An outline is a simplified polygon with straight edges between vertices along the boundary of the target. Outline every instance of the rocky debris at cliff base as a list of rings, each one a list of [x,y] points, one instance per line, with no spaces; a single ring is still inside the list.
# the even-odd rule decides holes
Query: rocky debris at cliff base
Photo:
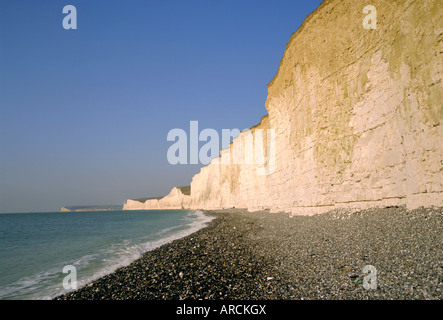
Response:
[[[230,210],[206,213],[218,217],[206,227],[189,236],[174,241],[147,253],[133,263],[78,290],[55,299],[287,299],[443,299],[443,270],[441,250],[443,242],[443,209],[418,209],[410,212],[404,208],[393,207],[381,209],[371,209],[354,212],[333,211],[322,215],[290,217],[286,214],[252,213],[236,210]],[[363,285],[367,274],[362,272],[366,265],[375,266],[377,289],[365,289]]]

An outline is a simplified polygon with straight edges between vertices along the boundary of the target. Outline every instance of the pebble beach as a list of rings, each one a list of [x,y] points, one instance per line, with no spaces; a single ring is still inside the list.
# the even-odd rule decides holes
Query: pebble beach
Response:
[[[73,292],[54,298],[62,300],[153,300],[203,299],[218,300],[231,299],[248,300],[343,300],[390,299],[401,300],[432,299],[441,300],[443,296],[443,208],[423,208],[409,211],[402,207],[390,207],[356,211],[338,210],[319,215],[290,217],[287,213],[251,212],[238,209],[204,212],[216,218],[204,228],[186,237],[173,241],[146,253],[138,260]],[[365,289],[370,274],[376,278],[368,282],[374,286]],[[373,266],[372,271],[364,271],[365,266]]]

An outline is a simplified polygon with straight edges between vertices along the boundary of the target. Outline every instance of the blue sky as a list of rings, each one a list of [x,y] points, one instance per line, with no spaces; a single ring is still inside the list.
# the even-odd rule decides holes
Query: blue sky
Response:
[[[87,205],[120,204],[128,198],[164,195],[175,185],[188,185],[201,165],[169,165],[166,156],[171,143],[165,139],[172,128],[181,128],[188,132],[190,120],[199,120],[199,128],[242,129],[255,125],[266,112],[267,85],[275,75],[290,35],[297,30],[307,15],[318,7],[322,0],[217,1],[79,0],[1,0],[0,5],[0,212],[57,211],[63,205]],[[62,25],[64,15],[61,11],[65,5],[74,5],[77,10],[77,30],[65,30]]]

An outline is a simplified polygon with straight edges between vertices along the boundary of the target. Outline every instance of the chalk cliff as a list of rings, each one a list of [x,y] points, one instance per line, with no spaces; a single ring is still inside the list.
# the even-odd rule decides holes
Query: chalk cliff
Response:
[[[364,208],[377,206],[404,205],[411,209],[421,206],[443,206],[443,4],[441,0],[374,0],[369,3],[377,9],[377,29],[365,29],[362,24],[365,15],[362,10],[368,3],[362,0],[326,0],[307,18],[301,27],[290,37],[276,76],[268,85],[267,114],[258,125],[242,133],[229,148],[221,151],[221,157],[215,159],[192,179],[190,196],[180,195],[174,188],[166,198],[145,204],[145,208],[189,208],[193,209],[246,208],[252,211],[266,209],[294,214],[315,214],[342,207]],[[232,159],[232,150],[241,150],[243,155],[248,154],[246,141],[251,134],[256,138],[261,134],[259,129],[264,129],[262,143],[266,156],[266,162],[261,164],[226,164],[224,159]],[[267,137],[265,129],[273,129],[272,134]]]
[[[129,199],[124,202],[123,210],[135,210],[158,209],[184,209],[189,206],[190,190],[190,186],[184,186],[182,187],[174,187],[168,195],[164,197],[160,198],[143,199],[135,200]]]

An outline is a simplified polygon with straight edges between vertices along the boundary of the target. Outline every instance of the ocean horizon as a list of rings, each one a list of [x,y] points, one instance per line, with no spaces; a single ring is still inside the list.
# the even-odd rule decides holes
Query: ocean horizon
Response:
[[[128,265],[143,254],[164,244],[188,235],[204,227],[212,218],[199,211],[189,210],[164,210],[114,211],[91,211],[67,213],[56,212],[22,213],[0,213],[0,290],[0,300],[32,300],[49,299],[73,291],[63,287],[63,280],[71,274],[62,270],[67,266],[75,267],[77,289],[124,266]]]

